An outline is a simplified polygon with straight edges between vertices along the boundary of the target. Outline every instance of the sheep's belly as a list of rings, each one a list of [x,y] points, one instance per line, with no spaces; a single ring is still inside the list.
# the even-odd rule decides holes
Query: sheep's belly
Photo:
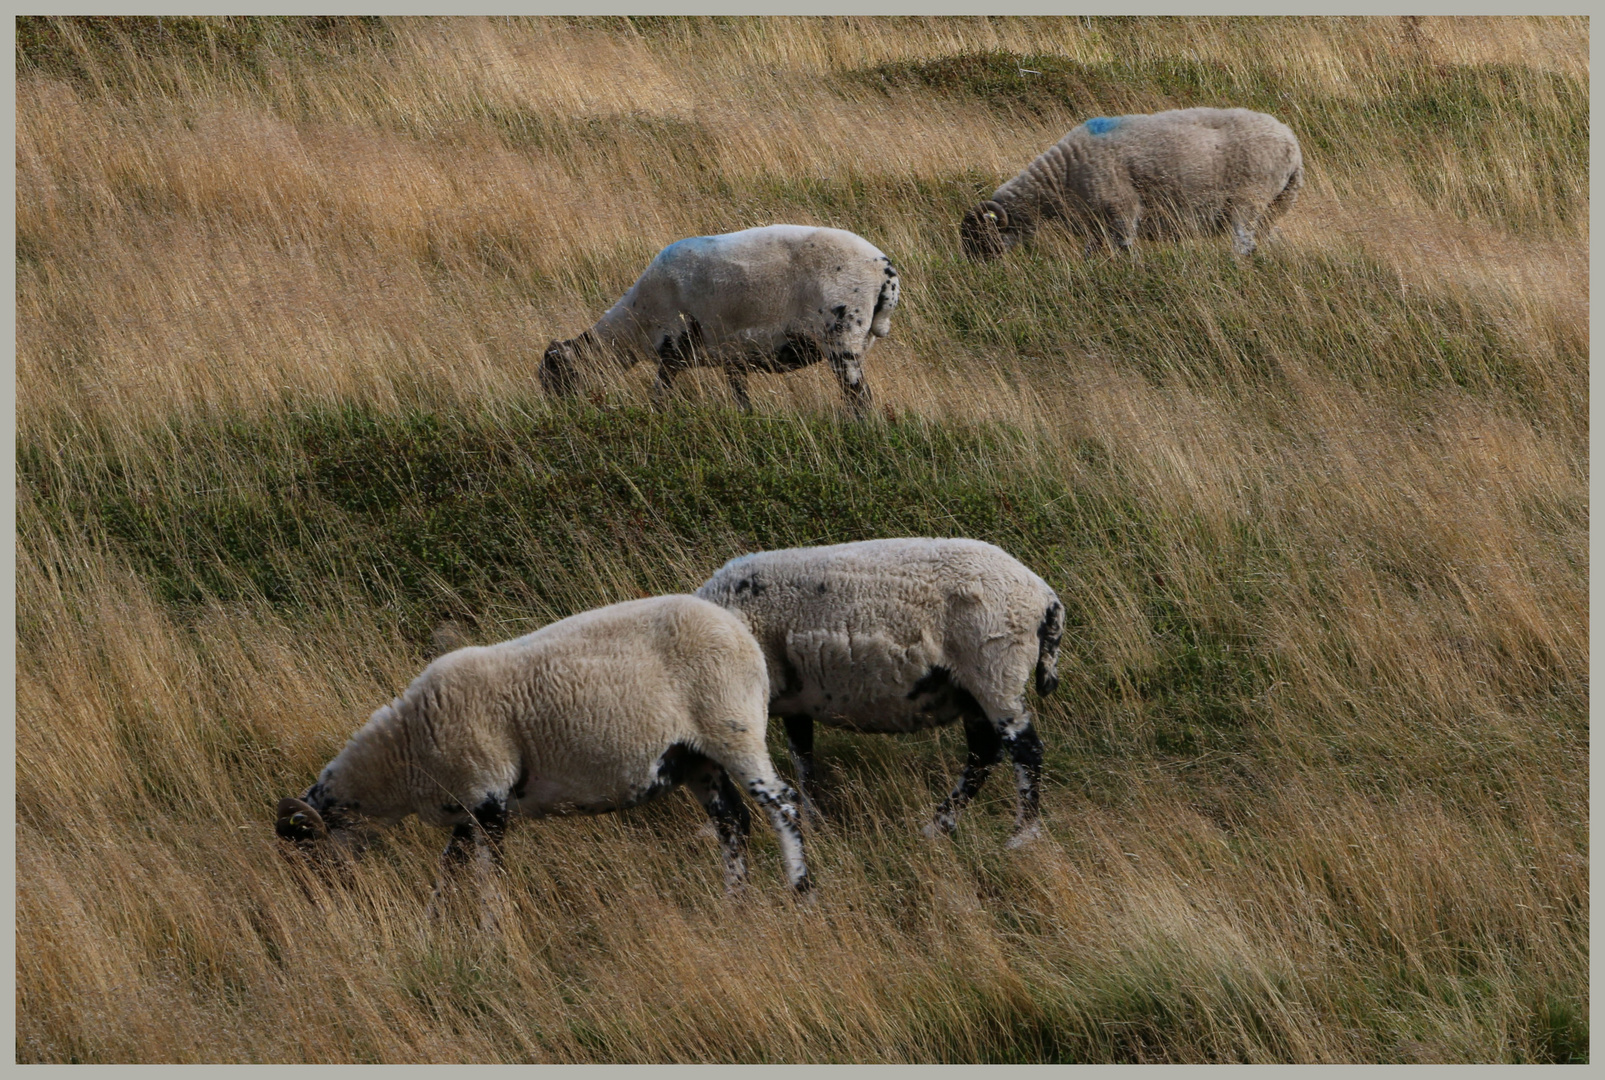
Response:
[[[823,724],[869,732],[909,732],[953,723],[975,700],[953,682],[938,645],[923,636],[914,640],[900,639],[884,631],[825,627],[790,631],[787,635],[785,659],[778,677],[771,684],[779,690],[770,712],[782,715],[808,715]],[[889,622],[896,613],[879,612]]]
[[[651,799],[666,789],[654,773],[645,773],[637,777],[614,776],[561,778],[532,776],[525,785],[522,797],[510,800],[510,810],[522,816],[535,817],[601,813],[625,808]]]
[[[776,700],[770,710],[777,715],[808,715],[821,724],[864,732],[891,733],[919,731],[955,723],[968,713],[978,716],[983,714],[974,698],[951,681],[945,669],[937,668],[899,695],[874,694],[858,696],[811,687],[798,694]]]

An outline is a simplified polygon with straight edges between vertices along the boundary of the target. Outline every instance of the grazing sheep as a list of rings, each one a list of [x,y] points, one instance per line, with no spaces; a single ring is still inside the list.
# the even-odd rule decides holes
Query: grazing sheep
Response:
[[[1075,128],[965,215],[960,230],[965,253],[975,259],[992,259],[1029,239],[1043,221],[1058,218],[1087,238],[1087,251],[1100,236],[1129,251],[1142,224],[1158,232],[1230,230],[1237,254],[1253,253],[1256,233],[1287,211],[1294,202],[1303,177],[1300,147],[1291,130],[1271,116],[1239,108],[1221,109],[1200,107],[1152,114],[1093,118]]]
[[[416,812],[424,822],[453,829],[442,860],[442,885],[472,855],[482,868],[500,863],[501,842],[509,817],[610,811],[645,802],[684,782],[706,808],[722,841],[727,883],[733,888],[744,879],[748,814],[735,785],[745,789],[763,807],[780,838],[788,877],[799,893],[809,888],[793,791],[777,777],[766,750],[768,677],[760,649],[738,619],[712,604],[686,595],[625,602],[570,617],[519,638],[491,646],[461,648],[432,662],[398,699],[376,711],[299,799],[286,797],[278,806],[277,833],[311,851],[330,839],[355,848],[364,822],[390,823]]]
[[[1042,746],[1025,703],[1025,689],[1034,667],[1038,694],[1055,689],[1057,653],[1064,624],[1064,607],[1045,581],[996,546],[968,539],[904,538],[765,552],[735,558],[713,575],[695,594],[741,614],[765,653],[769,669],[772,713],[782,716],[805,805],[810,805],[814,722],[868,732],[908,732],[963,720],[969,752],[960,780],[925,831],[953,831],[960,810],[976,794],[991,767],[1007,751],[1015,767],[1018,798],[1014,845],[1037,832]]]
[[[827,359],[854,411],[863,412],[871,399],[862,374],[862,359],[877,338],[887,336],[900,291],[898,274],[886,255],[861,237],[845,230],[775,224],[721,235],[687,238],[664,248],[624,296],[578,338],[550,343],[539,371],[543,386],[552,393],[572,393],[580,366],[609,355],[627,367],[652,354],[658,362],[653,401],[662,403],[679,371],[695,366],[722,367],[741,409],[751,409],[745,382],[747,371],[787,372]]]

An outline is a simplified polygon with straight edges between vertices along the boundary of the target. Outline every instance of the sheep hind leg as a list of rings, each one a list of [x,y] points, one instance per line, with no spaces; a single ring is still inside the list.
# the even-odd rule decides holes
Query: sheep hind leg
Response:
[[[724,769],[710,763],[710,768],[701,775],[688,779],[687,786],[707,811],[721,841],[727,894],[736,894],[747,881],[746,847],[750,829],[750,814]]]
[[[863,376],[861,356],[848,352],[846,353],[832,353],[829,358],[829,363],[840,384],[845,398],[854,415],[861,418],[866,414],[872,403],[871,395]]]
[[[1017,807],[1015,828],[1005,846],[1017,849],[1040,835],[1040,787],[1043,752],[1043,746],[1029,714],[1022,712],[1015,721],[1003,725],[1002,745],[1009,755],[1014,766],[1017,791]]]
[[[1003,735],[994,724],[983,715],[966,715],[963,720],[967,743],[967,758],[957,785],[939,807],[933,819],[923,830],[928,837],[954,833],[959,814],[978,792],[992,768],[1001,758],[1004,747]]]
[[[1240,256],[1248,256],[1253,254],[1257,247],[1254,231],[1251,227],[1240,221],[1234,221],[1231,225],[1231,231],[1233,239],[1233,253]]]
[[[760,766],[744,770],[731,770],[742,783],[746,790],[764,810],[779,840],[788,879],[794,891],[800,894],[809,892],[812,887],[804,854],[798,807],[798,795],[776,775],[765,755]]]
[[[1238,203],[1232,203],[1226,208],[1225,217],[1228,230],[1232,238],[1232,250],[1236,256],[1248,256],[1253,254],[1257,249],[1256,234],[1263,218],[1263,214],[1248,206]]]

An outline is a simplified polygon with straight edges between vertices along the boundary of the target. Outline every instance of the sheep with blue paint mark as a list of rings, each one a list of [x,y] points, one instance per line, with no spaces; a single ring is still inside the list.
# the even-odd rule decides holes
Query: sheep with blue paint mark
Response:
[[[1014,766],[1018,794],[1013,846],[1037,833],[1042,746],[1024,696],[1034,670],[1037,693],[1045,696],[1057,686],[1056,661],[1064,624],[1065,607],[1044,580],[998,547],[969,539],[899,538],[755,553],[731,560],[697,590],[697,595],[738,613],[761,645],[769,667],[771,712],[783,718],[801,794],[810,803],[814,723],[867,732],[910,732],[963,721],[969,751],[961,777],[926,832],[953,832],[961,809],[975,796],[991,767],[1008,754]]]
[[[764,656],[739,619],[713,604],[686,595],[619,603],[564,619],[522,637],[490,646],[461,648],[431,662],[398,699],[377,710],[301,796],[280,801],[276,831],[308,851],[358,850],[368,826],[393,822],[415,813],[425,822],[453,830],[442,860],[441,887],[471,859],[483,873],[499,865],[502,837],[511,817],[603,812],[633,806],[685,783],[707,810],[722,840],[727,884],[734,889],[744,878],[749,818],[738,788],[759,802],[779,836],[788,878],[799,893],[809,888],[794,793],[777,775],[766,750],[768,679]]]
[[[671,391],[675,375],[690,367],[722,367],[740,408],[751,409],[745,381],[749,371],[786,372],[827,360],[851,406],[860,413],[871,403],[861,366],[875,339],[886,336],[900,295],[899,275],[887,256],[865,239],[845,230],[776,224],[721,235],[687,238],[664,248],[620,300],[580,337],[549,344],[539,374],[549,393],[573,393],[583,370],[611,360],[628,367],[647,357],[658,361],[653,400],[661,403]]]
[[[1088,253],[1099,239],[1128,251],[1139,236],[1229,230],[1236,254],[1247,255],[1255,251],[1257,235],[1292,207],[1303,181],[1301,150],[1292,131],[1272,116],[1248,110],[1199,107],[1157,113],[1093,118],[1077,126],[964,216],[960,230],[963,249],[973,259],[992,259],[1027,241],[1044,221],[1059,220],[1087,240]]]

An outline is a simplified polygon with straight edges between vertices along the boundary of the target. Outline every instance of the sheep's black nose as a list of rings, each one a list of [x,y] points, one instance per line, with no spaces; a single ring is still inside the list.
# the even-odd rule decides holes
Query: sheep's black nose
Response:
[[[278,804],[275,830],[280,837],[297,842],[314,840],[325,830],[324,822],[316,810],[300,799],[284,798]]]
[[[313,839],[315,831],[304,813],[297,813],[286,817],[279,818],[276,823],[276,832],[279,836],[292,841],[301,841]]]

